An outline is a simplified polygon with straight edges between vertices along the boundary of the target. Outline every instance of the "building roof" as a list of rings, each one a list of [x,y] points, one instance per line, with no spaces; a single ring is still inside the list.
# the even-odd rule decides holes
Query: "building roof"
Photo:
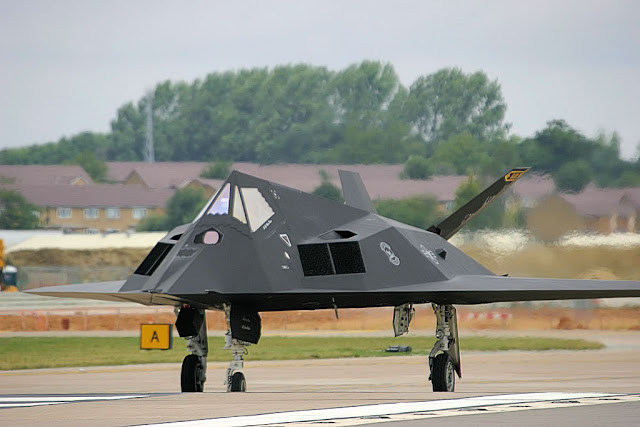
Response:
[[[441,202],[454,200],[456,189],[468,178],[464,176],[434,176],[427,180],[403,180],[399,177],[403,169],[403,165],[340,165],[290,164],[259,165],[255,163],[237,162],[232,165],[233,169],[306,192],[311,192],[321,184],[320,170],[325,170],[329,175],[330,181],[340,187],[338,171],[342,169],[359,173],[372,199],[389,198],[403,198],[422,195],[431,195]],[[186,183],[196,180],[218,189],[223,181],[199,178],[200,174],[207,164],[203,162],[161,162],[155,163],[133,162],[108,162],[109,178],[118,182],[125,182],[131,175],[135,171],[149,188],[182,188]],[[535,200],[540,199],[554,191],[553,180],[548,176],[533,175],[520,180],[512,187],[515,195]]]
[[[58,185],[30,185],[0,184],[0,188],[17,191],[25,197],[32,204],[43,207],[78,207],[82,208],[89,207],[143,207],[154,208],[165,207],[167,201],[175,192],[170,189],[147,189],[138,185],[111,185],[107,184],[99,185],[66,186]]]
[[[584,189],[581,193],[575,194],[561,194],[561,197],[573,205],[579,215],[600,217],[615,214],[626,217],[632,216],[636,210],[640,209],[640,188],[603,189],[590,185]]]
[[[515,195],[521,198],[526,198],[533,201],[542,199],[555,191],[555,185],[553,179],[548,175],[541,175],[529,173],[519,180],[512,186],[512,190]]]
[[[440,176],[425,180],[401,180],[399,176],[403,169],[403,165],[319,165],[291,164],[261,165],[243,162],[237,162],[232,165],[233,169],[306,192],[311,192],[321,184],[320,170],[325,170],[335,185],[340,186],[338,170],[342,169],[359,172],[372,198],[401,198],[429,194],[441,201],[454,200],[455,190],[467,178],[463,176]],[[124,182],[135,171],[149,188],[181,188],[185,182],[196,180],[218,189],[224,180],[203,179],[198,176],[207,164],[199,162],[175,163],[109,162],[109,176],[113,181]]]
[[[179,188],[180,184],[187,180],[198,179],[200,174],[207,164],[203,162],[159,162],[155,163],[137,162],[107,162],[108,170],[107,174],[110,179],[117,182],[123,183],[135,172],[149,188]]]
[[[93,184],[92,180],[85,170],[81,167],[76,165],[0,165],[0,182],[27,185],[71,185],[78,179],[82,179],[88,184]]]

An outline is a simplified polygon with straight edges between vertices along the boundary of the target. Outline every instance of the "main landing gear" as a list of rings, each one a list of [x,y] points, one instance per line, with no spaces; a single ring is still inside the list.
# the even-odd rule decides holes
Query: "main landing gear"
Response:
[[[461,377],[458,334],[456,311],[453,305],[441,305],[433,303],[432,306],[437,319],[436,334],[437,341],[434,345],[429,355],[429,364],[430,374],[429,379],[432,383],[433,391],[438,392],[442,391],[453,392],[455,388],[455,374]],[[414,315],[415,311],[412,304],[408,303],[394,308],[393,326],[395,337],[400,336],[408,332],[410,323]]]
[[[455,374],[461,377],[457,319],[455,307],[452,305],[441,305],[433,303],[432,306],[437,319],[436,332],[436,336],[437,340],[432,349],[429,355],[430,378],[434,392],[453,392],[455,388]]]
[[[261,322],[259,314],[254,310],[241,306],[224,305],[224,308],[228,329],[225,335],[225,349],[230,350],[233,356],[226,373],[225,383],[228,392],[246,392],[246,379],[240,370],[243,369],[243,357],[247,352],[246,347],[252,344],[257,344],[261,334]],[[181,392],[203,392],[206,376],[208,346],[205,310],[184,306],[179,310],[176,325],[180,337],[188,339],[188,349],[192,354],[187,355],[183,361],[181,373]]]
[[[199,310],[188,308],[182,308],[179,313],[176,326],[181,337],[188,338],[188,348],[192,353],[185,357],[182,364],[181,375],[181,388],[182,392],[202,392],[204,388],[204,384],[206,380],[207,357],[208,351],[207,330],[206,325],[205,310]]]

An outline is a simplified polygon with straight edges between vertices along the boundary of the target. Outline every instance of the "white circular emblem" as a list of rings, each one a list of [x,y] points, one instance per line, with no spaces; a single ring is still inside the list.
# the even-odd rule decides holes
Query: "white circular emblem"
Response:
[[[380,245],[381,250],[388,256],[389,260],[393,265],[398,266],[400,265],[400,260],[395,254],[391,248],[390,245],[385,242],[381,242]]]

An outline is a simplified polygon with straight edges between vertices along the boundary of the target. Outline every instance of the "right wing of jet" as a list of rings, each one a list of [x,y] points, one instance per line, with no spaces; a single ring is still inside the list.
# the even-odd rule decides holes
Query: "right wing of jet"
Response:
[[[499,195],[506,190],[531,168],[515,168],[499,179],[486,189],[437,225],[429,227],[428,231],[438,234],[445,239],[448,240],[478,214],[484,210]]]
[[[132,302],[147,305],[176,305],[176,302],[190,303],[190,301],[183,301],[170,295],[147,292],[135,291],[121,291],[125,281],[111,281],[103,282],[50,286],[27,290],[24,292],[44,296],[67,298],[74,298],[123,302]]]

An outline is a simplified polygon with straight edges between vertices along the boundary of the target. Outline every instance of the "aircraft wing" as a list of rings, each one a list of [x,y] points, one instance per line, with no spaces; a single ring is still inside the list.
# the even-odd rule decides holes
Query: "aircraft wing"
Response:
[[[115,281],[65,285],[43,287],[24,291],[27,293],[44,296],[67,298],[74,298],[123,302],[133,302],[145,305],[173,305],[179,300],[171,296],[137,291],[131,292],[119,292],[126,281]]]
[[[440,304],[478,304],[500,302],[534,301],[541,300],[593,299],[602,298],[627,297],[640,297],[640,281],[565,279],[529,278],[484,275],[460,275],[449,280],[390,288],[385,291],[392,293],[396,292],[419,295],[419,300],[433,302]]]

